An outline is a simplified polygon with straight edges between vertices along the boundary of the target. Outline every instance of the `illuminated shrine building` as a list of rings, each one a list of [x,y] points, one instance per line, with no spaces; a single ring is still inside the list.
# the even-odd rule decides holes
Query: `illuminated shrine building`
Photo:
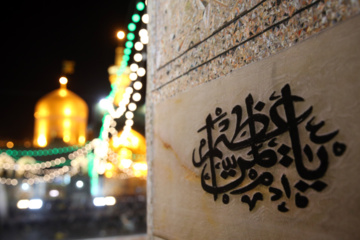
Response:
[[[60,88],[49,93],[43,97],[36,103],[34,116],[35,120],[34,135],[33,144],[37,147],[45,147],[56,139],[62,139],[63,142],[68,145],[84,145],[86,141],[86,134],[88,115],[88,106],[84,100],[74,93],[66,88],[67,80],[66,78],[60,78]]]

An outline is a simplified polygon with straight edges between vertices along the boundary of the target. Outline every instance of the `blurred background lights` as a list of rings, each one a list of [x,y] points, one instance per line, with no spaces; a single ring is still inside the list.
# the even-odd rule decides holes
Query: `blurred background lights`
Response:
[[[66,85],[68,83],[68,79],[65,77],[60,77],[59,81],[61,85]]]
[[[140,38],[141,43],[146,44],[148,44],[149,40],[149,37],[148,36],[144,36]]]
[[[137,63],[138,62],[142,61],[142,57],[143,58],[141,53],[137,53],[134,55],[134,59]]]
[[[136,25],[134,23],[130,23],[129,25],[128,23],[128,30],[131,31],[135,31],[136,29]]]
[[[104,110],[110,109],[108,108],[111,107],[112,104],[108,99],[104,98],[100,100],[99,103],[99,107]]]
[[[143,77],[146,73],[146,72],[145,68],[142,68],[142,67],[137,70],[137,75],[141,77]]]
[[[14,147],[14,143],[11,141],[9,141],[6,143],[6,147],[9,148],[13,148]]]
[[[17,208],[20,209],[27,209],[29,206],[30,201],[27,199],[22,199],[18,201],[17,204]]]
[[[129,112],[126,112],[125,116],[127,119],[131,119],[135,116],[134,115],[131,111],[127,111]]]
[[[114,167],[112,163],[108,162],[107,162],[105,166],[106,170],[112,170]]]
[[[136,81],[136,83],[135,81],[133,86],[135,90],[140,90],[142,87],[142,83],[140,81]]]
[[[143,23],[148,24],[149,22],[149,16],[147,13],[143,15],[142,18]]]
[[[120,168],[126,168],[124,169],[130,168],[131,164],[133,163],[131,159],[122,159],[119,165]]]
[[[127,41],[125,44],[126,48],[132,48],[133,47],[133,43],[131,41]]]
[[[135,34],[131,32],[127,34],[127,39],[131,41],[135,39]]]
[[[139,93],[135,93],[135,95],[134,93],[132,97],[134,101],[140,101],[141,99],[141,94]]]
[[[130,103],[128,106],[128,109],[131,111],[135,111],[137,107],[138,106],[134,103]]]
[[[105,204],[109,206],[112,206],[116,204],[116,200],[115,197],[111,196],[107,196],[109,197],[105,197]]]
[[[76,187],[78,188],[82,188],[84,186],[84,182],[80,180],[79,179],[76,183]]]
[[[108,197],[95,197],[93,200],[93,202],[94,206],[98,207],[107,206],[112,206],[116,204],[116,200],[115,197],[111,196],[106,196]]]
[[[133,126],[134,122],[132,119],[127,119],[125,122],[126,126]]]
[[[53,189],[49,191],[49,196],[52,197],[58,197],[59,195],[59,191],[55,189]]]
[[[134,47],[137,51],[141,51],[143,48],[143,44],[140,42],[136,42],[134,46]]]
[[[35,209],[33,210],[40,209],[42,207],[43,203],[44,202],[40,199],[31,199],[29,203],[29,209]]]
[[[131,50],[127,48],[124,50],[124,54],[126,55],[130,55],[131,54]]]
[[[148,31],[145,29],[141,29],[139,32],[139,36],[142,37],[148,36]]]
[[[13,175],[6,178],[0,178],[1,183],[9,185],[18,185],[25,192],[21,192],[23,198],[29,198],[19,200],[16,206],[20,209],[41,209],[46,205],[46,209],[50,209],[48,202],[44,203],[39,194],[35,194],[39,199],[31,199],[29,194],[37,191],[37,186],[32,185],[47,182],[53,182],[41,191],[45,201],[59,197],[60,201],[69,193],[61,188],[55,189],[57,183],[61,182],[65,187],[81,189],[75,194],[86,193],[94,184],[89,181],[72,178],[80,172],[85,174],[87,170],[87,161],[93,165],[89,176],[100,174],[109,177],[121,177],[121,179],[146,176],[142,172],[147,171],[147,164],[139,161],[145,161],[144,153],[133,152],[129,150],[129,155],[119,157],[117,152],[110,143],[112,137],[119,136],[120,130],[115,128],[117,124],[116,120],[122,116],[126,117],[123,132],[129,134],[133,125],[138,126],[133,119],[135,110],[144,111],[142,106],[137,103],[142,97],[138,91],[142,89],[144,83],[135,80],[146,75],[146,69],[143,63],[131,63],[146,60],[147,56],[146,51],[139,53],[145,49],[149,38],[146,27],[137,32],[141,27],[136,24],[141,21],[146,25],[149,21],[149,15],[137,12],[131,16],[132,23],[127,25],[128,30],[116,32],[116,37],[126,46],[117,48],[117,53],[121,54],[114,65],[109,68],[109,74],[114,75],[110,82],[113,90],[118,92],[120,98],[116,101],[115,94],[110,93],[106,98],[100,100],[96,107],[109,112],[99,111],[104,114],[102,128],[98,143],[93,139],[86,146],[73,148],[70,139],[74,125],[70,120],[62,120],[60,125],[64,128],[62,137],[68,147],[52,149],[48,148],[40,150],[21,150],[24,154],[14,154],[14,163],[7,163],[9,167],[3,163],[3,168],[14,171]],[[116,204],[116,197],[106,196],[93,198],[93,205],[98,206],[111,206]],[[51,142],[48,138],[49,132],[42,131],[35,140],[40,147],[45,147]],[[20,157],[25,156],[25,154],[34,157],[34,164],[25,163],[22,167],[15,162]],[[35,157],[56,155],[54,160],[45,160],[41,163],[37,163]],[[60,108],[63,114],[69,118],[77,112],[73,109]],[[68,79],[62,76],[59,80],[63,92],[67,90]],[[14,142],[7,142],[5,152],[13,152]],[[86,142],[85,134],[80,134],[75,136],[82,145]],[[145,10],[145,4],[139,0],[136,4],[137,11]],[[14,176],[18,168],[25,173],[23,179]],[[92,196],[101,196],[99,191],[95,193],[91,192]],[[122,79],[126,77],[126,84],[121,83]],[[128,141],[126,137],[122,137],[123,142]],[[33,169],[39,176],[32,174]],[[60,153],[66,156],[60,159]],[[139,115],[135,115],[137,121]],[[124,124],[120,120],[118,124]],[[42,150],[41,154],[36,152]]]
[[[140,11],[144,10],[145,6],[146,5],[142,2],[138,2],[136,6],[136,8],[139,12]]]
[[[38,137],[37,142],[40,147],[45,147],[47,144],[47,140],[45,135],[43,134],[42,134]]]
[[[130,80],[132,80],[133,81],[137,79],[138,76],[137,75],[134,71],[132,74],[131,72],[129,76]]]
[[[134,72],[136,72],[137,71],[139,67],[138,64],[134,63],[133,62],[130,66],[130,70]]]
[[[93,200],[93,202],[94,206],[98,207],[105,206],[106,204],[105,198],[103,197],[95,197]]]
[[[22,183],[21,187],[22,189],[22,190],[26,191],[29,190],[29,186],[30,187],[28,183]]]
[[[117,38],[121,40],[124,39],[125,35],[126,34],[122,31],[118,31],[117,34]]]
[[[132,21],[136,23],[140,21],[140,15],[138,14],[133,14],[132,17]]]
[[[133,88],[132,87],[128,87],[125,89],[125,93],[130,95],[131,94],[133,93]]]

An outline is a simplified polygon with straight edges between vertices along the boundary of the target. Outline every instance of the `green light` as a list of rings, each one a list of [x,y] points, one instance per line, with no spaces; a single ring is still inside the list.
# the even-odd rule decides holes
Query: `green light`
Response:
[[[139,11],[140,11],[144,10],[145,6],[146,5],[142,2],[140,2],[136,5],[136,9]]]
[[[138,14],[134,14],[132,17],[132,21],[136,23],[140,21],[140,16]]]
[[[127,35],[127,39],[131,41],[135,39],[135,34],[133,33],[128,33]]]
[[[130,55],[131,53],[131,49],[126,48],[124,51],[125,56],[126,55]]]
[[[134,23],[130,23],[128,26],[129,31],[133,31],[136,30],[136,25]]]
[[[128,55],[124,55],[123,58],[123,60],[128,61],[130,60],[130,57]]]
[[[125,44],[126,48],[132,48],[133,47],[133,43],[131,41],[127,41]]]

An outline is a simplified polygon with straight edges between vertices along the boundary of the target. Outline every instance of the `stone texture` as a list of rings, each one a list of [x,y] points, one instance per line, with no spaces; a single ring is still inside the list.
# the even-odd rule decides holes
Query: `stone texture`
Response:
[[[166,12],[162,18],[156,17],[156,26],[164,26],[157,28],[155,45],[152,47],[157,50],[153,57],[156,59],[153,66],[157,72],[152,81],[152,90],[157,90],[166,87],[161,91],[170,96],[180,92],[165,86],[170,82],[175,81],[185,75],[192,75],[190,82],[195,81],[188,86],[201,84],[205,80],[211,80],[227,74],[232,70],[260,60],[291,46],[333,25],[359,13],[360,8],[359,1],[340,1],[334,0],[324,1],[298,1],[289,0],[285,1],[228,1],[226,5],[217,1],[211,1],[203,10],[196,1],[187,1],[186,4],[176,1],[160,1],[155,11],[160,12]],[[206,64],[211,66],[212,72],[204,71],[204,75],[198,75],[195,71]],[[216,13],[228,13],[217,16],[216,21],[212,19]],[[177,48],[180,40],[182,47],[185,42],[187,47]],[[206,15],[207,8],[212,14]],[[178,10],[185,6],[184,11]],[[232,15],[235,18],[229,19]],[[200,15],[202,20],[198,20]]]
[[[357,227],[360,223],[359,195],[358,186],[360,165],[356,159],[359,154],[356,146],[360,138],[357,123],[360,114],[358,104],[360,55],[359,45],[360,39],[359,0],[342,1],[334,0],[315,1],[307,0],[286,1],[226,0],[190,0],[180,1],[150,0],[147,8],[150,15],[149,34],[146,128],[148,171],[148,238],[153,239],[352,239],[360,239],[360,233]],[[289,212],[283,213],[279,212],[269,194],[265,194],[252,211],[240,198],[230,196],[229,204],[223,204],[220,198],[215,202],[213,196],[202,189],[200,181],[201,169],[195,168],[191,162],[192,151],[199,143],[201,139],[197,131],[204,122],[206,116],[220,106],[229,113],[235,104],[245,105],[244,100],[249,93],[266,104],[273,91],[278,91],[289,82],[293,92],[303,97],[306,103],[313,106],[316,119],[326,121],[325,133],[339,128],[338,140],[349,144],[344,156],[330,158],[330,166],[323,180],[329,185],[321,192],[312,191],[309,196],[309,205],[303,209],[296,208],[294,201],[294,190],[287,201]],[[279,163],[277,169],[287,169],[290,183],[295,180],[291,162],[287,168]],[[275,170],[275,177],[278,181],[283,171]],[[302,139],[308,139],[307,135],[301,135]]]

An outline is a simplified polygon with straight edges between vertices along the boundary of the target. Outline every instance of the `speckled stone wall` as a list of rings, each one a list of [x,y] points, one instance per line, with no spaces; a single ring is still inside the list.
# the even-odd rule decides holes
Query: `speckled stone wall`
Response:
[[[178,221],[189,221],[188,225],[180,225],[186,229],[181,229],[165,231],[166,225],[156,226],[161,218],[163,222],[170,221],[165,215],[159,215],[159,202],[178,195],[165,197],[158,191],[160,183],[170,180],[162,174],[160,164],[163,157],[171,157],[158,150],[157,130],[161,125],[177,128],[186,128],[187,124],[183,122],[176,126],[168,126],[168,121],[159,119],[160,108],[168,108],[167,103],[174,104],[175,99],[180,99],[193,89],[194,94],[201,91],[209,82],[226,82],[226,77],[246,72],[247,66],[260,63],[277,55],[287,54],[288,50],[303,43],[307,52],[312,52],[306,48],[307,40],[311,41],[315,37],[335,28],[342,28],[342,24],[359,21],[360,0],[292,0],[261,1],[256,0],[153,0],[148,2],[148,12],[150,16],[149,30],[150,40],[148,49],[146,135],[147,142],[149,171],[148,180],[148,239],[181,239],[185,236],[189,239],[200,239],[198,233],[185,227],[193,225],[191,219],[182,219]],[[171,142],[175,143],[176,136],[163,136]],[[278,76],[274,75],[273,84],[266,86],[270,88],[276,85]],[[360,38],[347,40],[348,43],[360,42]],[[176,108],[177,112],[186,114],[186,109]],[[217,91],[222,92],[221,84],[216,84]],[[195,232],[192,234],[178,234],[182,231]],[[286,235],[276,235],[281,239],[287,239]],[[174,200],[169,208],[176,208]],[[250,235],[247,235],[247,239],[258,239]],[[233,239],[228,234],[222,239]],[[181,154],[177,152],[174,158],[178,159]],[[320,234],[318,239],[329,237]],[[238,85],[249,86],[239,81]],[[326,61],[318,57],[316,61]],[[333,43],[341,42],[341,38]],[[181,133],[175,132],[180,138]],[[299,66],[299,71],[305,70]],[[177,149],[177,151],[186,151],[183,149]],[[260,88],[259,83],[254,84]],[[221,225],[221,221],[215,224]],[[332,38],[331,33],[328,39]],[[296,60],[292,66],[296,65]]]
[[[238,1],[234,0],[212,1],[179,1],[158,0],[149,3],[149,11],[153,16],[150,26],[151,39],[149,57],[149,67],[154,74],[149,76],[149,90],[154,101],[163,100],[196,85],[212,80],[227,74],[232,70],[260,60],[292,46],[323,30],[349,18],[359,13],[359,0],[344,1],[338,0],[317,1],[309,0],[284,0],[270,1],[248,0]]]

